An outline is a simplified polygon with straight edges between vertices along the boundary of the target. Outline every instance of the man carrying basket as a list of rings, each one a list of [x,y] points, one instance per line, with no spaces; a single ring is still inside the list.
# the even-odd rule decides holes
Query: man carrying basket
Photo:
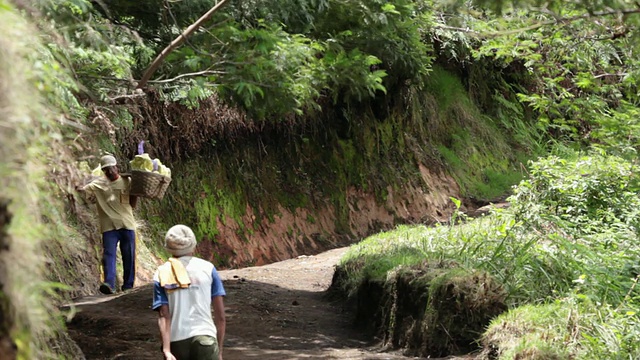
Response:
[[[106,177],[99,177],[88,184],[78,189],[95,198],[103,244],[103,253],[102,260],[104,275],[104,280],[99,289],[102,294],[112,294],[116,291],[115,287],[116,277],[116,250],[119,242],[123,266],[123,284],[120,290],[124,291],[133,288],[135,277],[135,262],[136,244],[135,233],[136,225],[133,212],[137,202],[137,196],[130,195],[131,179],[120,175],[115,157],[111,155],[101,157],[100,166]]]

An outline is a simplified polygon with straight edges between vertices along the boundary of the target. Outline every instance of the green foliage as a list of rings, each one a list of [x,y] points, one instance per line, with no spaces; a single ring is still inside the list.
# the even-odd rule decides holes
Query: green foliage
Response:
[[[66,122],[65,114],[50,109],[51,104],[65,105],[59,110],[73,112],[78,103],[70,94],[71,81],[38,38],[36,27],[31,24],[12,5],[0,1],[0,30],[4,35],[0,40],[2,51],[0,58],[0,107],[4,110],[0,125],[0,204],[1,230],[0,269],[2,310],[0,330],[4,342],[8,334],[15,343],[17,359],[49,359],[60,355],[60,347],[51,347],[51,341],[64,327],[59,306],[69,289],[53,281],[54,277],[47,270],[48,263],[42,260],[42,252],[46,245],[61,239],[71,243],[72,239],[55,236],[65,227],[62,215],[62,205],[54,190],[56,185],[51,182],[51,164],[62,164],[66,161],[61,124]],[[14,355],[2,353],[10,358]],[[3,333],[6,328],[10,334]]]
[[[593,146],[599,148],[626,158],[632,158],[637,157],[640,141],[640,110],[637,106],[625,101],[621,101],[619,107],[615,109],[608,109],[602,112],[594,121],[598,126],[593,129],[593,138],[598,140]]]
[[[589,12],[598,7],[594,5],[587,10],[579,5],[574,4],[563,8],[548,8],[536,13],[522,9],[512,10],[500,17],[474,14],[459,17],[463,25],[475,30],[474,35],[479,37],[480,45],[471,50],[475,60],[490,59],[504,68],[519,66],[530,75],[532,80],[527,89],[520,90],[519,99],[536,111],[540,126],[559,139],[573,141],[580,141],[585,144],[599,143],[606,148],[633,155],[638,146],[638,122],[636,117],[638,101],[636,76],[640,64],[637,60],[637,42],[634,38],[635,28],[628,26],[635,22],[615,15],[615,10],[608,10],[595,21],[588,17]],[[558,26],[557,19],[567,19],[562,26]]]
[[[333,98],[336,103],[340,95],[344,96],[341,100],[347,103],[352,102],[359,102],[369,98],[373,98],[377,91],[386,92],[386,88],[382,85],[383,79],[387,74],[385,70],[377,70],[371,71],[370,69],[382,61],[371,55],[367,55],[356,49],[350,51],[346,51],[335,46],[329,46],[322,60],[323,65],[325,66],[327,77],[327,88],[333,89]]]
[[[230,26],[217,32],[215,35],[227,43],[231,43],[236,51],[227,55],[227,65],[223,65],[224,73],[221,77],[220,93],[232,97],[242,106],[260,117],[273,114],[282,115],[292,111],[301,112],[314,106],[324,81],[324,73],[321,63],[316,59],[315,54],[322,51],[322,45],[300,35],[290,35],[277,26],[264,25],[248,30]]]
[[[327,34],[331,37],[327,40],[336,43],[347,50],[358,49],[364,53],[372,55],[381,60],[380,68],[385,70],[389,73],[388,85],[394,85],[408,79],[420,85],[430,67],[431,58],[428,42],[422,40],[423,32],[426,28],[428,13],[424,14],[418,10],[415,2],[406,0],[383,1],[379,0],[335,0],[328,3],[326,11],[322,11],[316,19],[315,28],[313,32],[314,36],[321,38]]]
[[[491,3],[491,9],[507,10],[499,16],[483,7],[490,4],[480,1],[462,10],[460,2],[414,2],[406,0],[289,0],[275,4],[258,0],[227,5],[211,19],[211,26],[196,33],[164,63],[155,83],[168,98],[194,108],[204,98],[218,91],[256,117],[278,119],[316,109],[326,94],[336,101],[359,102],[408,83],[422,85],[435,55],[464,64],[483,62],[513,74],[522,73],[529,77],[526,88],[519,88],[519,100],[536,111],[541,127],[561,139],[601,143],[604,148],[632,157],[638,147],[637,82],[639,71],[636,59],[635,18],[615,16],[615,10],[632,11],[625,2],[608,2],[610,8],[581,1],[562,8],[554,1],[542,11],[528,11],[541,4],[524,1]],[[170,2],[151,0],[137,2],[115,1],[104,4],[76,0],[67,2],[40,2],[44,18],[64,36],[65,46],[55,41],[52,50],[72,69],[81,85],[79,91],[87,91],[105,101],[121,96],[157,53],[186,27],[214,5],[213,1]],[[501,123],[523,137],[530,136],[515,118],[500,117]],[[494,97],[506,109],[516,101],[502,92]],[[588,18],[589,12],[600,21]],[[511,8],[510,3],[526,9]],[[123,88],[114,94],[113,87]]]
[[[487,352],[493,348],[497,359],[529,358],[534,359],[634,359],[640,355],[638,344],[640,337],[640,326],[636,313],[638,309],[637,304],[629,308],[614,308],[609,305],[598,305],[579,297],[573,296],[546,304],[521,306],[495,318],[483,336],[482,341]]]
[[[170,102],[177,102],[183,105],[189,109],[195,109],[200,106],[200,102],[208,98],[214,94],[213,89],[207,87],[204,80],[200,79],[191,79],[186,81],[180,86],[164,89],[164,91],[161,95],[163,100]]]
[[[257,118],[272,117],[276,120],[292,112],[299,114],[319,108],[318,101],[323,90],[330,90],[335,100],[339,96],[359,101],[372,96],[378,91],[386,91],[381,82],[386,73],[382,70],[370,71],[370,67],[377,64],[379,60],[356,49],[346,50],[329,42],[316,41],[300,34],[288,34],[280,26],[258,21],[256,27],[247,27],[229,20],[223,27],[213,29],[210,33],[197,35],[195,41],[207,42],[206,52],[201,48],[186,47],[172,53],[164,66],[177,77],[182,72],[208,68],[206,77],[196,82],[197,86],[214,89],[244,108]],[[213,58],[209,53],[218,55]]]
[[[580,347],[584,359],[634,359],[640,357],[640,323],[638,319],[639,308],[637,298],[621,307],[604,306],[584,301],[576,301],[579,305],[581,322],[585,331],[580,333]]]
[[[168,42],[177,36],[181,30],[194,22],[218,2],[213,0],[198,0],[167,2],[163,0],[144,0],[133,2],[125,0],[117,0],[96,6],[96,10],[115,23],[124,24],[130,26],[142,36],[150,40],[164,42]]]
[[[381,279],[392,270],[425,262],[453,261],[464,268],[484,270],[504,285],[513,311],[496,320],[485,336],[488,347],[498,347],[504,359],[527,355],[565,358],[579,354],[581,358],[607,358],[618,351],[625,359],[638,353],[637,341],[639,337],[637,317],[640,294],[636,288],[640,247],[637,242],[638,235],[639,183],[632,164],[622,158],[593,154],[589,156],[574,156],[564,161],[552,156],[532,164],[530,178],[521,182],[510,199],[512,206],[509,210],[496,211],[490,216],[467,222],[462,217],[452,218],[450,226],[438,226],[434,228],[401,226],[394,231],[373,236],[350,248],[340,264],[348,273],[343,284],[347,293],[355,294],[359,285],[368,278]],[[581,304],[577,318],[558,316],[558,311],[573,313],[566,301],[576,301]],[[554,306],[535,305],[556,302]]]
[[[96,15],[92,3],[85,0],[74,0],[72,1],[41,1],[36,3],[43,16],[39,20],[43,28],[47,29],[48,49],[44,54],[49,60],[42,66],[62,66],[68,71],[59,77],[45,76],[45,81],[54,82],[54,86],[59,94],[51,99],[52,105],[62,109],[77,121],[84,122],[88,112],[78,103],[78,98],[90,97],[100,103],[111,103],[115,97],[126,95],[134,83],[132,69],[138,56],[148,50],[147,46],[140,41],[136,33],[125,27],[116,25]],[[73,74],[72,78],[67,77],[66,73]]]
[[[215,14],[211,22],[218,25],[197,32],[188,38],[184,46],[174,51],[162,65],[160,79],[154,81],[169,100],[178,101],[192,107],[212,91],[218,91],[256,117],[278,120],[285,116],[318,108],[325,93],[335,100],[360,102],[386,90],[387,85],[409,80],[420,83],[430,66],[429,46],[422,38],[425,19],[410,1],[400,0],[394,3],[374,1],[359,7],[356,2],[296,0],[290,8],[259,1],[226,5],[221,12]],[[107,85],[119,79],[133,83],[131,79],[149,64],[153,52],[158,52],[192,22],[215,4],[211,1],[169,2],[146,0],[135,4],[119,1],[95,5],[83,0],[74,2],[55,4],[46,9],[46,13],[60,28],[73,45],[59,50],[71,63],[81,81],[93,92],[106,93]]]
[[[243,24],[255,24],[256,19],[261,19],[269,23],[282,24],[293,34],[308,34],[314,27],[317,19],[330,5],[331,0],[281,0],[276,4],[267,0],[255,0],[236,3],[229,11],[233,17]]]
[[[500,0],[496,1],[488,0],[474,0],[474,4],[488,7],[499,14],[507,14],[515,8],[524,9],[540,9],[544,7],[550,12],[556,13],[567,9],[566,2],[559,0],[544,1],[536,0]],[[616,12],[628,9],[633,9],[634,3],[626,0],[588,1],[590,0],[579,0],[570,3],[571,7],[587,13],[593,16],[598,16],[599,13],[608,12]],[[467,3],[461,0],[451,1],[456,7]]]
[[[589,156],[578,156],[572,159],[562,159],[554,156],[537,161],[531,166],[529,178],[520,184],[511,199],[516,216],[529,224],[542,226],[538,221],[551,221],[573,233],[582,235],[595,234],[613,228],[618,232],[630,231],[640,235],[640,200],[637,195],[640,190],[640,178],[637,171],[637,166],[618,157],[595,155]]]

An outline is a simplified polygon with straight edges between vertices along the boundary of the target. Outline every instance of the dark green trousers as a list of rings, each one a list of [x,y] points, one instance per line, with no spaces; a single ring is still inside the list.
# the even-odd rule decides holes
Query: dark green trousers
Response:
[[[170,345],[171,351],[177,360],[218,360],[219,354],[219,348],[216,338],[209,336],[195,336],[190,338],[179,341],[171,342]]]

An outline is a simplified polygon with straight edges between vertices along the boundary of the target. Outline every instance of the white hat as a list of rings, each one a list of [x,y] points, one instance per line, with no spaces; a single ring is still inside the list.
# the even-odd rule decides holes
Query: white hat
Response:
[[[116,166],[117,164],[117,162],[114,156],[110,155],[106,155],[101,158],[100,163],[101,169],[103,169],[107,167]]]
[[[196,246],[196,237],[192,230],[187,226],[178,224],[168,230],[165,237],[165,247],[172,255],[177,257],[186,255],[193,252]]]

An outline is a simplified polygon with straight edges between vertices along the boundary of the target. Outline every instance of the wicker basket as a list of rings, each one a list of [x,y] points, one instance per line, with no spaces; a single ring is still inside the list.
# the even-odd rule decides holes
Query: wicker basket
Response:
[[[138,196],[150,199],[162,199],[171,181],[171,178],[167,176],[147,171],[133,170],[131,172],[131,186],[130,195]]]

